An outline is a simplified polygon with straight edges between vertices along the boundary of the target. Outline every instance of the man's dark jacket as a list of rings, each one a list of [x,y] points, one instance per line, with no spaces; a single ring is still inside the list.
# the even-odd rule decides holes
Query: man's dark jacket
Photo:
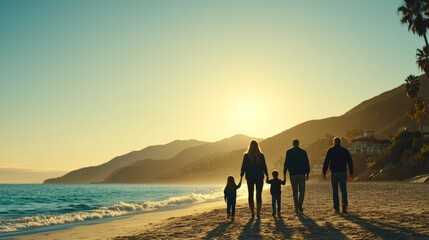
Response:
[[[325,176],[329,166],[331,172],[346,172],[346,164],[348,165],[349,171],[352,176],[353,174],[353,163],[351,155],[348,149],[345,148],[339,145],[335,145],[328,150],[325,159],[323,167],[323,176],[324,174]]]
[[[310,170],[309,162],[308,157],[306,151],[297,146],[290,149],[286,152],[286,154],[283,173],[286,174],[287,171],[289,171],[290,175],[304,175],[309,174]]]

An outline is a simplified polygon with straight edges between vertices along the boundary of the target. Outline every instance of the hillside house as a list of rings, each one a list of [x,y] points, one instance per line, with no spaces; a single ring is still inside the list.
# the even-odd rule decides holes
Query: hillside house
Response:
[[[374,132],[372,131],[366,131],[363,137],[356,138],[351,141],[351,145],[348,149],[352,155],[355,155],[359,153],[367,155],[371,155],[380,153],[382,151],[387,148],[392,144],[390,140],[381,140],[374,137]]]

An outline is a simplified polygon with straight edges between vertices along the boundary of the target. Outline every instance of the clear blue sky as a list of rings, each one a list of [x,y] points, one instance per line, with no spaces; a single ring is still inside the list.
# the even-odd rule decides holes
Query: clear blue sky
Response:
[[[95,0],[43,1],[1,0],[0,8],[0,167],[67,170],[103,163],[115,156],[153,144],[163,144],[176,139],[194,139],[214,141],[240,133],[256,137],[269,137],[304,121],[340,115],[364,100],[400,85],[408,74],[420,74],[415,63],[416,48],[423,46],[423,40],[408,32],[406,26],[401,25],[396,10],[402,1],[385,0],[269,1],[154,1],[123,1]]]

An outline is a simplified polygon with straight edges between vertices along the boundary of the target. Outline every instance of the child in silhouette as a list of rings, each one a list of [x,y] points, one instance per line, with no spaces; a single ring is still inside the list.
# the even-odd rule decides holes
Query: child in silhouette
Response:
[[[235,182],[235,180],[233,176],[228,176],[227,180],[227,184],[224,190],[224,197],[225,201],[227,204],[227,219],[232,218],[230,219],[234,220],[236,203],[237,191],[241,186],[241,179],[238,185]]]
[[[277,204],[277,211],[279,218],[280,216],[281,196],[281,185],[285,185],[286,184],[286,180],[280,180],[278,177],[278,171],[276,170],[275,169],[272,173],[273,179],[267,180],[267,184],[271,184],[270,191],[270,192],[272,196],[272,209],[273,211],[272,215],[275,216],[276,212],[276,202]]]

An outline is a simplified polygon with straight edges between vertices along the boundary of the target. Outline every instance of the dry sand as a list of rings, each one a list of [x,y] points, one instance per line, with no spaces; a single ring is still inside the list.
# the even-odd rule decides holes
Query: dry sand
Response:
[[[332,192],[329,182],[320,183],[312,182],[307,184],[307,188],[303,214],[296,214],[292,208],[291,190],[289,185],[283,188],[282,205],[282,218],[271,217],[271,197],[268,191],[264,191],[263,202],[263,215],[261,220],[254,220],[250,218],[250,214],[245,200],[240,200],[237,205],[236,220],[232,221],[226,219],[225,204],[220,202],[209,204],[198,204],[190,208],[159,213],[144,214],[133,217],[95,225],[79,227],[62,232],[52,233],[30,237],[25,239],[168,239],[429,239],[429,184],[414,184],[398,182],[384,183],[352,183],[348,185],[349,195],[349,214],[335,213],[332,208]]]

